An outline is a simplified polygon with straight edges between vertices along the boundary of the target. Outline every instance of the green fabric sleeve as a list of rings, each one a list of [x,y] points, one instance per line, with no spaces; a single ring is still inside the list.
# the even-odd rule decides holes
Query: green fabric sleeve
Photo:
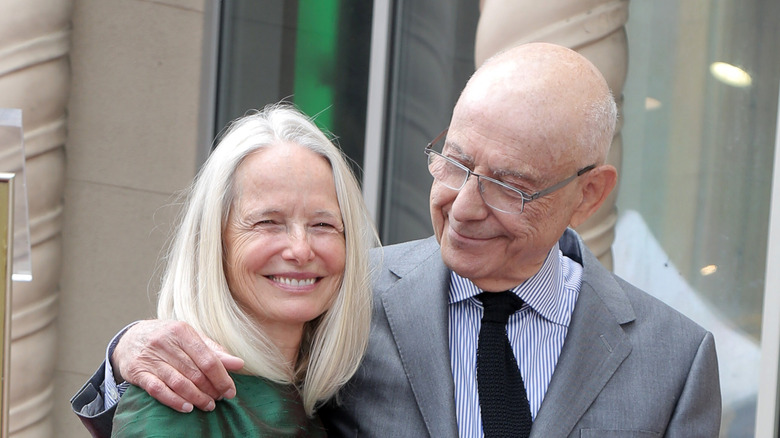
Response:
[[[187,414],[177,412],[154,400],[148,393],[137,387],[131,386],[122,397],[118,406],[114,420],[112,437],[237,437],[241,436],[264,437],[326,437],[325,431],[318,417],[312,419],[307,417],[294,387],[276,384],[258,377],[232,374],[237,387],[237,395],[234,399],[217,401],[214,412],[204,412],[197,409]]]

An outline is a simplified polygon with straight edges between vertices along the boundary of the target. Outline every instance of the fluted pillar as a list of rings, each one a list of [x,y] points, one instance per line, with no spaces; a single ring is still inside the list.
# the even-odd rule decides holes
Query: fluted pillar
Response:
[[[603,74],[618,103],[619,121],[607,161],[620,171],[622,152],[622,93],[627,72],[628,52],[625,24],[628,18],[628,0],[572,0],[552,1],[520,0],[482,0],[481,11],[475,43],[475,62],[478,67],[487,58],[504,49],[527,42],[542,41],[558,44],[576,50],[591,61]],[[607,268],[612,269],[613,263],[611,247],[614,240],[617,211],[615,204],[617,193],[616,188],[597,212],[577,229],[588,246]]]
[[[0,0],[0,107],[22,108],[24,134],[33,281],[13,283],[11,364],[10,375],[10,437],[55,437],[51,419],[52,404],[67,402],[53,399],[53,379],[57,346],[56,326],[58,287],[61,269],[61,238],[65,160],[64,147],[66,136],[66,108],[70,79],[68,62],[72,0]]]

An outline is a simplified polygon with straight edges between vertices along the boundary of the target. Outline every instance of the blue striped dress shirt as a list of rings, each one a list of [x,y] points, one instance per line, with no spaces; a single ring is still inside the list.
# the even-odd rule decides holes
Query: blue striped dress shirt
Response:
[[[565,339],[582,280],[582,266],[562,254],[557,244],[547,257],[539,272],[512,290],[524,301],[522,308],[510,317],[507,327],[508,337],[523,377],[529,400],[532,418],[535,419],[550,381]],[[470,281],[452,272],[449,299],[449,339],[452,371],[455,384],[455,399],[460,437],[483,437],[476,378],[476,349],[483,311],[481,303],[474,297],[483,291]]]

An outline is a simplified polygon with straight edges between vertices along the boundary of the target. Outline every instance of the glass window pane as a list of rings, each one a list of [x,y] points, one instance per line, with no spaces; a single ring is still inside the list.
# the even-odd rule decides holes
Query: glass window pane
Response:
[[[358,0],[228,0],[222,4],[216,122],[216,131],[222,129],[227,123],[248,111],[284,99],[294,103],[309,116],[316,116],[319,125],[337,135],[339,146],[357,163],[362,163],[364,138],[372,7],[374,2]]]
[[[628,24],[630,67],[625,91],[624,156],[618,204],[621,212],[615,246],[615,272],[662,299],[714,332],[719,355],[724,408],[722,436],[753,436],[758,382],[761,320],[766,262],[767,234],[780,74],[780,56],[776,49],[780,43],[776,22],[780,9],[775,0],[751,0],[708,2],[685,2],[663,0],[651,2],[632,2]]]
[[[478,17],[478,3],[464,0],[449,2],[401,1],[396,2],[396,16],[389,99],[384,191],[380,225],[382,240],[386,244],[426,237],[432,234],[428,204],[428,193],[432,179],[427,170],[423,147],[448,125],[454,103],[474,68],[473,51],[474,43],[473,38]]]

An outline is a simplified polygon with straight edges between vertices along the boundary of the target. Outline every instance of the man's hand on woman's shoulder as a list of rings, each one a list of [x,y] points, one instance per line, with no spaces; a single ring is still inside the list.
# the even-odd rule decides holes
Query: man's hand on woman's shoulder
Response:
[[[145,320],[133,325],[121,338],[111,356],[111,361],[117,383],[126,381],[143,389],[160,402],[180,412],[190,412],[195,407],[205,411],[214,410],[215,400],[234,397],[236,393],[235,385],[227,372],[240,370],[243,366],[243,360],[224,352],[221,347],[210,339],[202,335],[188,324],[179,321]]]

